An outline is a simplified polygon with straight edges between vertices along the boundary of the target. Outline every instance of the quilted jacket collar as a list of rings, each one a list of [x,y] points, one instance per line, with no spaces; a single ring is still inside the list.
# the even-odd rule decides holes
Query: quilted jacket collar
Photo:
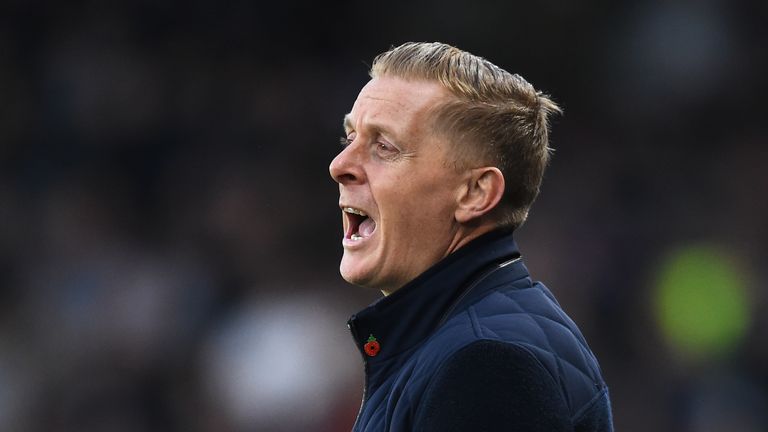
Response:
[[[348,323],[358,348],[369,364],[383,362],[412,348],[432,334],[456,303],[460,301],[465,302],[468,298],[462,298],[463,292],[467,290],[475,279],[486,271],[506,261],[519,257],[519,251],[510,230],[497,230],[479,237],[439,262],[394,293],[377,301],[351,317]],[[523,273],[517,277],[527,277],[527,272],[524,266],[514,266]],[[374,338],[377,344],[374,350],[370,344],[366,355],[366,344]],[[473,289],[470,298],[478,295]]]

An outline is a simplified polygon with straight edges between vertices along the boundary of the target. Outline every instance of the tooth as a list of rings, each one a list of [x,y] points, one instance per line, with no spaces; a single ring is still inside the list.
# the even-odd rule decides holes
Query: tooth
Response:
[[[362,239],[362,236],[361,236],[357,234],[352,234],[350,239],[356,241]]]
[[[349,207],[345,207],[347,208],[342,209],[346,212],[359,215],[362,216],[367,217],[368,215],[364,212],[360,210]]]

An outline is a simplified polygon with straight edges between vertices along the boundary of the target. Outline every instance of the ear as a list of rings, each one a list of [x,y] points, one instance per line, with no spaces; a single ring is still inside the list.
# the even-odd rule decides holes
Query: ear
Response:
[[[479,218],[493,210],[499,203],[503,195],[505,188],[505,183],[504,176],[498,168],[494,167],[483,167],[470,170],[464,186],[461,190],[455,215],[456,220],[460,223],[466,223]]]

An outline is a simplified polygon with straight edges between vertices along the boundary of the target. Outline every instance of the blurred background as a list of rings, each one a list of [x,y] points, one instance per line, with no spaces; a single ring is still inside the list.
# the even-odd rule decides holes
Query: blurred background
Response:
[[[447,42],[487,58],[552,95],[566,111],[553,125],[555,156],[530,219],[516,236],[533,275],[548,285],[582,329],[601,362],[613,396],[615,423],[619,431],[768,431],[768,307],[768,127],[765,119],[768,3],[724,0],[634,2],[545,0],[537,2],[451,1],[393,2],[111,1],[5,0],[0,7],[0,431],[331,432],[350,430],[361,400],[362,362],[346,329],[346,318],[378,297],[377,293],[346,285],[338,275],[341,230],[336,188],[326,169],[338,149],[342,118],[367,80],[367,68],[375,55],[406,40]]]

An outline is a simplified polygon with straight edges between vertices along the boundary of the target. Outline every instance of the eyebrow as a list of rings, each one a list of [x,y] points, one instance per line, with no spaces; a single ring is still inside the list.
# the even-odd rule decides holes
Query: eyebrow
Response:
[[[367,124],[368,128],[369,128],[379,134],[385,134],[390,136],[394,139],[396,139],[396,134],[388,128],[378,123]],[[343,127],[346,132],[353,131],[355,130],[353,121],[350,113],[344,115],[343,122]]]
[[[353,123],[351,117],[349,113],[348,113],[344,115],[343,122],[343,127],[345,131],[348,131],[353,130]]]

